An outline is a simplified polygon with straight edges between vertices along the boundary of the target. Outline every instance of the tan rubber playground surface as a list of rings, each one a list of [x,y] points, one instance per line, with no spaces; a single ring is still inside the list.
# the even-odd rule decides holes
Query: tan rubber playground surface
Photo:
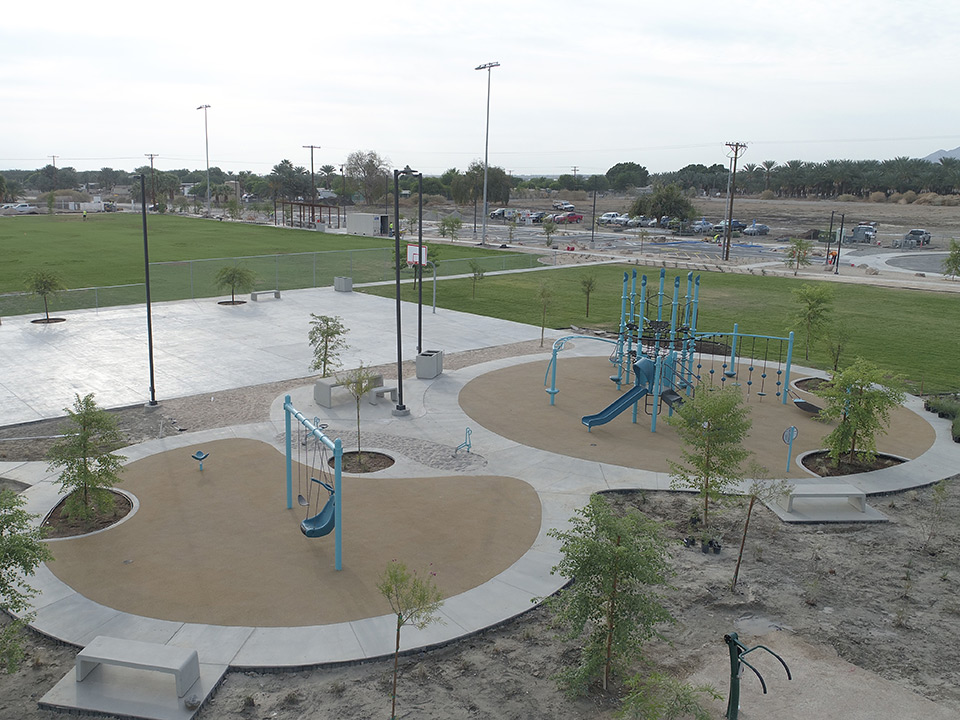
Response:
[[[266,443],[236,439],[202,444],[209,456],[201,473],[191,456],[200,445],[161,453],[127,465],[122,488],[138,497],[141,509],[124,523],[99,534],[51,543],[56,560],[48,565],[60,579],[91,600],[128,613],[176,621],[219,625],[296,626],[346,622],[391,612],[375,585],[387,562],[396,559],[419,571],[430,572],[446,598],[477,586],[511,566],[532,546],[541,526],[541,506],[535,490],[519,478],[496,476],[389,479],[371,475],[343,476],[343,571],[334,570],[334,536],[309,540],[298,531],[304,508],[286,509],[284,455]],[[599,411],[617,397],[616,385],[608,379],[613,365],[601,358],[560,358],[556,406],[551,407],[543,383],[546,362],[540,360],[489,372],[468,383],[460,392],[459,405],[480,425],[525,445],[584,459],[668,473],[667,458],[679,458],[679,440],[662,415],[656,434],[650,433],[650,418],[642,413],[634,425],[628,412],[588,433],[579,418]],[[793,455],[819,447],[829,428],[789,403],[783,407],[771,393],[761,401],[755,395],[749,399],[753,424],[749,445],[770,476],[783,476],[787,460],[781,433],[791,424],[800,428]],[[930,425],[908,410],[898,409],[879,450],[913,459],[930,447],[936,437]],[[787,477],[802,476],[795,467]],[[293,492],[298,493],[296,468]]]
[[[556,402],[552,407],[543,382],[548,363],[542,361],[519,364],[482,375],[469,382],[458,396],[461,407],[474,420],[490,430],[528,446],[589,460],[659,472],[669,472],[668,459],[679,460],[681,448],[676,432],[666,422],[666,413],[658,417],[656,434],[650,432],[651,417],[645,414],[641,399],[637,423],[633,425],[631,410],[627,410],[610,422],[589,430],[580,421],[581,416],[597,413],[614,401],[619,394],[615,383],[608,379],[615,367],[604,357],[567,357],[561,355],[558,365]],[[823,438],[834,426],[814,420],[811,415],[795,407],[789,398],[786,407],[773,394],[775,390],[768,377],[765,397],[759,399],[754,389],[747,401],[753,422],[747,446],[755,453],[754,459],[768,470],[767,477],[783,477],[786,470],[788,449],[782,439],[784,430],[793,424],[800,433],[793,444],[793,459],[800,453],[821,448]],[[890,430],[878,442],[879,451],[912,459],[929,449],[935,439],[934,429],[915,413],[899,407],[892,415]],[[822,401],[810,394],[799,393],[808,401],[822,405]],[[805,477],[795,466],[788,477]]]
[[[128,465],[121,487],[139,498],[140,510],[125,522],[99,534],[51,543],[56,560],[48,565],[60,579],[91,600],[125,612],[162,619],[219,625],[290,626],[336,623],[387,614],[391,610],[375,586],[388,561],[401,560],[412,570],[437,573],[433,579],[446,597],[482,584],[510,566],[530,548],[539,531],[541,519],[540,501],[531,486],[515,478],[483,476],[418,479],[385,479],[368,475],[343,477],[343,571],[334,570],[334,535],[307,540],[299,530],[304,508],[286,509],[284,455],[264,442],[233,439],[202,444],[209,456],[201,473],[191,456],[199,446],[161,453]],[[298,493],[295,467],[293,493]]]

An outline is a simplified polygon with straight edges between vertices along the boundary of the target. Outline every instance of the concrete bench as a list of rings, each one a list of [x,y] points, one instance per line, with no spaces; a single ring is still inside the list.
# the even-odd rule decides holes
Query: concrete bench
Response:
[[[196,650],[166,645],[114,638],[106,636],[98,636],[76,656],[76,680],[81,683],[98,664],[111,665],[170,673],[174,675],[178,697],[183,698],[192,686],[200,679],[200,672],[198,654]]]
[[[342,387],[350,380],[345,376],[333,376],[329,377],[321,378],[315,381],[314,392],[314,400],[316,404],[322,407],[331,408],[333,407],[332,393],[335,388]],[[379,388],[383,386],[383,375],[376,375],[372,377],[372,383],[374,388]]]
[[[392,402],[396,402],[397,400],[398,387],[378,387],[369,393],[369,403],[373,405],[377,404],[378,399],[385,397],[388,393]]]
[[[814,485],[797,485],[787,494],[780,498],[780,504],[784,506],[788,513],[793,512],[794,499],[812,499],[845,497],[849,503],[861,512],[866,512],[866,494],[856,487],[848,484],[818,484]]]
[[[251,301],[258,301],[258,297],[261,295],[273,295],[275,299],[281,299],[281,291],[277,290],[262,290],[260,291],[254,291],[250,293],[250,297]]]

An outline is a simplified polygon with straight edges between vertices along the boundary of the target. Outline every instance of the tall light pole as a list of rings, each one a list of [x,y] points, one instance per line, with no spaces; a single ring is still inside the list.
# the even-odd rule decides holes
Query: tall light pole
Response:
[[[314,174],[314,149],[320,149],[320,146],[311,145],[302,146],[310,149],[311,165],[311,201],[314,206],[316,205],[316,188]],[[315,207],[311,207],[311,222],[315,221]]]
[[[484,167],[483,200],[483,212],[481,244],[486,244],[487,224],[487,220],[489,212],[487,201],[488,191],[488,160],[489,138],[490,101],[491,75],[492,68],[500,66],[499,62],[493,62],[480,65],[474,70],[487,70],[488,74],[488,87],[486,113],[486,123],[485,144]]]
[[[211,210],[211,199],[210,176],[209,149],[209,141],[207,115],[207,110],[211,107],[208,103],[197,107],[198,110],[202,109],[204,112],[205,138],[206,156],[206,174],[207,196],[207,214],[209,217]]]
[[[148,347],[149,383],[150,399],[146,406],[151,408],[157,406],[155,387],[155,374],[153,344],[151,297],[150,289],[149,260],[148,244],[145,183],[145,177],[141,172],[139,176],[141,187],[141,208],[143,239],[145,271],[146,304]]]

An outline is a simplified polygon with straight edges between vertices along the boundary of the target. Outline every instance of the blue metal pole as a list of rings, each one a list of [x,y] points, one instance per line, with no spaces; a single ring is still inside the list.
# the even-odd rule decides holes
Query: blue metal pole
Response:
[[[676,276],[674,282],[674,288],[671,313],[671,324],[670,339],[675,341],[676,335],[679,301],[680,276]]]
[[[286,394],[284,403],[285,421],[285,435],[286,467],[287,510],[292,508],[292,460],[291,437],[291,396]]]
[[[738,323],[735,323],[733,331],[731,347],[731,357],[729,370],[724,374],[728,377],[732,378],[736,376],[736,351],[738,332]]]
[[[788,349],[785,369],[784,386],[782,396],[782,404],[786,405],[787,401],[787,391],[789,387],[792,358],[792,353],[794,342],[794,333],[792,330],[788,336]]]
[[[342,510],[343,500],[341,476],[342,474],[342,444],[339,437],[334,442],[335,476],[335,491],[336,495],[335,510],[335,569],[338,571],[342,570]]]
[[[660,275],[660,279],[658,297],[658,303],[657,320],[662,322],[662,314],[665,280],[665,268],[661,268]]]
[[[656,358],[656,366],[653,390],[653,397],[651,427],[651,432],[655,434],[657,420],[660,396],[660,385],[662,378],[662,374],[663,356],[658,354]]]

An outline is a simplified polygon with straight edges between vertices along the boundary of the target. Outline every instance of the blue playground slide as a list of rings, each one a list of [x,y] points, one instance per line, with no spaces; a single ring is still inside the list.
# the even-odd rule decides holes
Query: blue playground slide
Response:
[[[581,422],[589,429],[596,425],[601,425],[609,422],[650,392],[646,386],[635,386],[619,397],[610,405],[598,413],[582,417]]]
[[[319,513],[302,521],[300,527],[302,533],[309,538],[315,538],[324,536],[328,534],[334,529],[335,523],[335,505],[336,495],[332,494],[329,498],[324,506]]]

